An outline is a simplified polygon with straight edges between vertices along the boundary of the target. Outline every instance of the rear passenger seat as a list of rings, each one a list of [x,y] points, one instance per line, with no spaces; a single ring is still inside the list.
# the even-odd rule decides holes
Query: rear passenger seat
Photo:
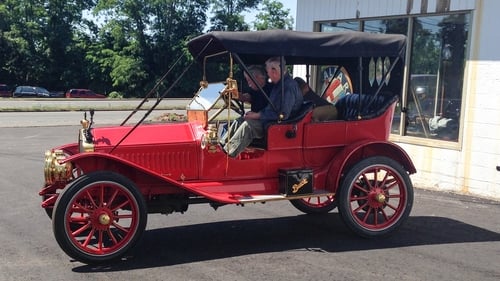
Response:
[[[390,93],[381,93],[377,95],[357,94],[350,94],[343,97],[337,101],[335,105],[338,112],[338,119],[347,121],[351,120],[368,119],[374,118],[383,114],[391,104],[398,100],[398,96]]]

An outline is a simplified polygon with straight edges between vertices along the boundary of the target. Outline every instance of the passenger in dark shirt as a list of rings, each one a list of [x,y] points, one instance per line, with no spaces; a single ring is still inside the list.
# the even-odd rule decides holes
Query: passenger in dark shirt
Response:
[[[255,78],[255,84],[247,72],[244,72],[244,76],[250,89],[249,89],[247,93],[242,93],[239,99],[240,101],[247,102],[251,104],[251,111],[256,112],[260,111],[268,105],[268,99],[263,95],[265,93],[268,97],[273,87],[273,84],[267,82],[267,76],[265,68],[263,66],[253,65],[248,68],[248,72]],[[262,92],[256,84],[257,83],[265,92],[263,93]]]
[[[337,119],[338,114],[335,106],[326,100],[317,95],[303,79],[299,77],[295,77],[294,79],[297,83],[303,95],[304,101],[311,101],[314,107],[313,111],[312,120],[316,122],[320,121],[324,121],[333,120]]]

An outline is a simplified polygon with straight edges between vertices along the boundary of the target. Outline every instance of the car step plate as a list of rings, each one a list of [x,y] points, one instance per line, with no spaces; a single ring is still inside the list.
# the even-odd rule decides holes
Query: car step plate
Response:
[[[286,200],[299,199],[313,197],[322,197],[333,196],[336,194],[325,190],[314,190],[313,193],[308,194],[304,194],[293,196],[281,194],[263,195],[253,195],[236,197],[235,199],[239,200],[243,204],[247,203],[251,203],[271,201]]]

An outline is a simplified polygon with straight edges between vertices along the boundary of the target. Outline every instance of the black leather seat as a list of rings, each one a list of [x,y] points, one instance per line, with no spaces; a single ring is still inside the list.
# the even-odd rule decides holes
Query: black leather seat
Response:
[[[345,96],[338,100],[335,105],[338,112],[338,119],[347,121],[351,120],[368,119],[377,117],[383,114],[391,104],[398,100],[398,96],[390,93],[381,93],[378,95],[350,94]]]

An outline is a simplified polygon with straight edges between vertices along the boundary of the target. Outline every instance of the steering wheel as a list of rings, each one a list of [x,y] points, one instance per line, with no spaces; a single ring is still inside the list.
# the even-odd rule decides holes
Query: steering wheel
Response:
[[[229,98],[229,95],[224,95],[226,94],[222,95],[225,105],[225,107],[232,110],[241,116],[242,116],[245,114],[244,103],[241,101],[235,98]]]

